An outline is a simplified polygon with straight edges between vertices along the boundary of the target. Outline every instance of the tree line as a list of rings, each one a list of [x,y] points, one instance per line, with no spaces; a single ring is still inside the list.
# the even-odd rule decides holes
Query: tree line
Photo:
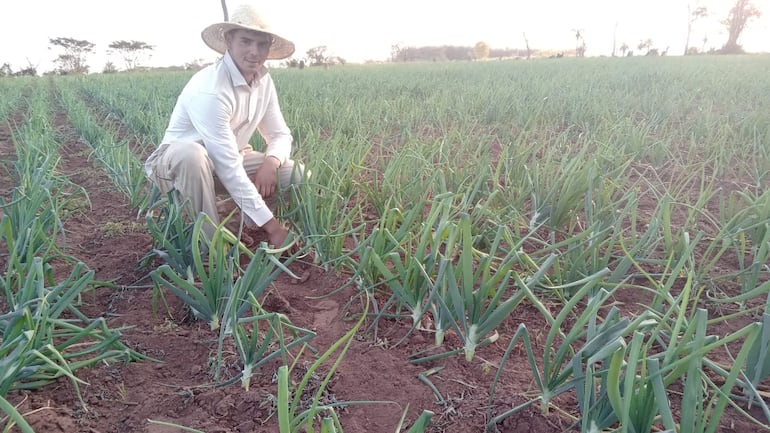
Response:
[[[95,44],[87,40],[83,40],[67,37],[48,38],[52,47],[63,50],[54,60],[55,68],[47,73],[63,75],[76,74],[89,74],[89,67],[86,61],[87,55],[94,52]],[[140,60],[144,55],[148,55],[155,47],[140,41],[115,40],[108,45],[107,54],[118,54],[123,60],[125,70],[133,70],[137,68]],[[14,72],[9,63],[4,63],[0,68],[0,76],[9,75],[37,75],[37,66],[31,64]],[[119,68],[109,60],[105,65],[102,73],[117,72]]]
[[[751,20],[761,17],[763,12],[750,0],[735,0],[726,17],[718,22],[727,30],[727,39],[721,48],[712,48],[707,51],[708,34],[704,34],[701,40],[702,44],[698,47],[692,44],[692,37],[697,23],[710,16],[710,11],[697,0],[694,5],[688,3],[687,28],[683,54],[690,55],[707,53],[710,54],[743,54],[745,51],[738,41],[741,35],[748,26]],[[664,55],[668,52],[669,46],[662,50],[654,46],[652,39],[647,38],[640,40],[636,47],[642,55]],[[584,56],[587,49],[586,42],[582,30],[573,29],[576,41],[575,55],[579,57]],[[621,55],[627,56],[634,54],[632,47],[625,41],[618,48],[613,34],[613,43],[612,56],[616,56],[619,50]]]
[[[392,44],[390,62],[480,60],[491,58],[529,58],[540,53],[536,50],[530,49],[529,41],[524,33],[525,49],[493,48],[483,41],[478,41],[473,47],[448,45],[438,46],[403,46],[399,44]],[[718,54],[739,54],[745,52],[739,42],[739,38],[752,20],[761,16],[763,12],[750,0],[735,0],[726,18],[720,21],[727,31],[727,39],[720,49],[711,49],[707,53]],[[54,59],[55,69],[45,73],[60,74],[84,74],[90,72],[86,60],[88,55],[94,52],[95,45],[91,42],[67,37],[49,38],[49,42],[53,47],[63,51]],[[107,53],[118,55],[123,61],[123,70],[129,71],[136,70],[145,57],[151,57],[154,46],[141,41],[117,40],[109,43]],[[282,62],[282,66],[293,67],[343,65],[347,62],[344,58],[328,54],[328,47],[318,46],[308,50],[303,58],[291,58]],[[698,22],[709,16],[710,12],[696,1],[694,6],[688,5],[687,31],[684,49],[684,55],[706,53],[707,35],[703,36],[700,48],[692,43],[691,37]],[[661,50],[655,47],[651,38],[640,40],[636,47],[642,55],[666,55],[669,48]],[[0,76],[13,75],[38,75],[37,67],[31,64],[14,72],[9,63],[4,63],[0,68]],[[583,29],[572,29],[575,39],[575,57],[584,57],[588,49]],[[618,47],[614,35],[612,56],[621,55],[626,56],[635,54],[631,46],[625,41]],[[118,67],[109,60],[103,67],[103,73],[118,72]],[[197,60],[178,68],[187,69],[196,69],[202,66]],[[225,0],[220,0],[226,21],[228,15]],[[561,57],[563,52],[554,56]]]

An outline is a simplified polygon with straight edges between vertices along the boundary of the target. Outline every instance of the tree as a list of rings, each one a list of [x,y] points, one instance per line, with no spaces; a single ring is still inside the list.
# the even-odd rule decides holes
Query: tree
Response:
[[[490,47],[486,42],[480,41],[475,44],[473,51],[475,60],[483,60],[489,57]]]
[[[391,45],[391,61],[394,62],[402,61],[406,61],[405,54],[405,49],[401,46],[400,42],[395,44]]]
[[[126,70],[134,70],[137,66],[137,60],[144,51],[151,51],[155,47],[144,42],[137,41],[133,41],[117,40],[119,41],[114,41],[109,44],[109,48],[117,52],[123,59]]]
[[[627,43],[623,42],[621,46],[620,45],[620,50],[623,56],[625,56],[629,49],[630,48]]]
[[[27,66],[15,72],[13,75],[18,76],[36,76],[37,74],[37,65],[33,65],[27,58]]]
[[[581,45],[579,47],[576,54],[577,54],[578,57],[585,57],[585,54],[587,50],[587,46],[584,40]]]
[[[10,64],[6,62],[1,66],[0,67],[0,77],[3,76],[9,76],[13,74]]]
[[[646,55],[649,55],[651,52],[653,44],[653,41],[649,38],[645,40],[640,40],[639,45],[638,43],[637,47],[640,51],[646,49]]]
[[[587,49],[586,43],[584,38],[582,29],[571,29],[574,33],[576,41],[576,45],[575,54],[576,57],[584,57]]]
[[[306,53],[307,57],[309,61],[310,65],[323,65],[327,63],[328,59],[326,54],[327,48],[326,46],[318,46],[309,49]]]
[[[205,60],[201,58],[197,58],[185,63],[182,68],[185,70],[195,70],[195,71],[199,70],[205,66],[206,65]]]
[[[66,38],[61,37],[57,38],[49,38],[49,43],[64,49],[64,54],[60,54],[54,61],[60,65],[57,72],[61,74],[88,73],[89,68],[85,61],[86,54],[93,52],[94,44],[86,40],[79,40],[71,38]]]
[[[26,67],[28,68],[23,68],[16,72],[14,75],[21,76],[36,76],[37,74],[37,69],[34,67]]]
[[[115,73],[118,71],[116,66],[111,61],[107,61],[109,62],[106,62],[102,70],[102,73],[108,74],[109,73]]]
[[[529,43],[525,33],[523,33],[523,37],[524,39],[527,52],[527,59],[528,61],[531,57],[531,51]]]
[[[690,49],[689,44],[693,26],[695,23],[697,21],[708,16],[708,12],[705,6],[696,7],[693,11],[688,3],[688,17],[689,15],[688,23],[686,41],[684,55],[690,54]]]
[[[761,12],[758,7],[753,4],[751,0],[737,0],[729,13],[727,19],[721,22],[727,27],[728,33],[728,39],[721,51],[724,53],[743,53],[742,47],[738,44],[738,40],[741,34],[745,29],[748,23],[753,18],[761,17]]]

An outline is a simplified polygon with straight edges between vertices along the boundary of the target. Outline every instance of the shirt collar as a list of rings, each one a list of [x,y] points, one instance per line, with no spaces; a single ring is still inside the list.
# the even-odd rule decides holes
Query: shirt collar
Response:
[[[248,84],[243,76],[238,69],[236,65],[229,52],[230,51],[226,51],[223,58],[223,62],[228,72],[235,87],[242,86],[248,86]],[[252,85],[252,87],[256,87],[261,78],[265,76],[267,72],[267,68],[262,64],[257,74],[257,78]]]

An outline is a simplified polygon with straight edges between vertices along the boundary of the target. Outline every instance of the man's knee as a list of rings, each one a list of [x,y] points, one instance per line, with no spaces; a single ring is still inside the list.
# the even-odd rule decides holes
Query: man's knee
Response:
[[[204,165],[208,165],[209,160],[207,151],[206,151],[205,147],[197,143],[187,143],[189,144],[175,146],[172,151],[176,154],[173,157],[179,166],[187,168],[194,167],[200,167]]]
[[[286,188],[292,185],[296,185],[302,182],[304,179],[309,178],[310,174],[309,170],[306,170],[305,166],[300,162],[289,160],[279,169],[279,181],[282,188]]]

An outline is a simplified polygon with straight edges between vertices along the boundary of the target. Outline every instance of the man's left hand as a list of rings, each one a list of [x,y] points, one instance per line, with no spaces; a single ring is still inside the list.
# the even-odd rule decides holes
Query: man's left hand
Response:
[[[263,198],[268,198],[275,192],[277,181],[277,171],[280,166],[278,159],[272,156],[267,156],[262,164],[255,174],[254,183],[258,191]]]

